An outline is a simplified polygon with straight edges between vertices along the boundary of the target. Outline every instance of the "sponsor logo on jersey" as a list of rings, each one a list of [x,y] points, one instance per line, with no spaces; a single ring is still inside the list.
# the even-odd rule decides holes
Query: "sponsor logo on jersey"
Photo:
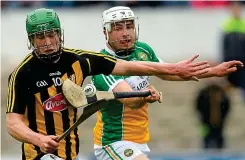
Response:
[[[149,84],[148,80],[146,80],[142,81],[142,82],[137,85],[139,86],[136,86],[138,91],[139,91],[146,88]]]
[[[36,84],[37,87],[43,87],[48,85],[48,83],[44,80],[40,81],[37,81]]]
[[[128,83],[133,90],[135,91],[139,91],[148,87],[149,86],[149,82],[150,78],[149,76],[132,76],[127,78],[126,77],[125,81],[128,82]]]
[[[61,111],[67,109],[67,104],[62,93],[58,93],[60,94],[57,94],[54,96],[46,100],[43,104],[44,109],[52,112],[56,112]]]
[[[60,76],[61,74],[61,72],[59,71],[57,71],[53,73],[49,73],[49,76]]]

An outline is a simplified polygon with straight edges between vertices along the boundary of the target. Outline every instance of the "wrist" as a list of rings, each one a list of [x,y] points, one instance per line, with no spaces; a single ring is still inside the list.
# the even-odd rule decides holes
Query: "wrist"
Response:
[[[41,140],[43,136],[43,135],[37,133],[36,132],[34,136],[33,134],[32,142],[30,142],[36,146],[39,146],[41,144]]]
[[[171,75],[178,75],[179,74],[178,65],[177,63],[164,63],[165,66],[163,67],[166,68],[168,73],[166,74]]]
[[[208,73],[207,71],[208,77],[212,77],[217,76],[216,69],[215,67],[213,67],[209,68],[209,69]]]

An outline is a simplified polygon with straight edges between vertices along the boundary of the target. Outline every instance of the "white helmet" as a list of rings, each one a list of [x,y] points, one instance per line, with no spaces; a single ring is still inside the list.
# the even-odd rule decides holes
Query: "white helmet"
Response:
[[[118,7],[113,7],[109,9],[104,11],[102,17],[102,21],[103,30],[105,27],[107,34],[111,31],[111,24],[117,22],[128,20],[133,20],[133,22],[135,26],[135,32],[136,40],[138,40],[139,26],[137,23],[138,26],[136,30],[136,21],[134,20],[138,20],[138,17],[136,17],[133,11],[128,7],[120,6],[116,6]],[[108,35],[107,36],[108,38]],[[108,42],[108,39],[107,40]]]

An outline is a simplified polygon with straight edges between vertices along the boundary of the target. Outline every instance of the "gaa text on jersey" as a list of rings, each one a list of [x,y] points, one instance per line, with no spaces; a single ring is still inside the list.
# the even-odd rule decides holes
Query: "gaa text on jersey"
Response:
[[[36,84],[37,87],[43,87],[48,85],[48,83],[44,80],[40,81],[37,81]]]

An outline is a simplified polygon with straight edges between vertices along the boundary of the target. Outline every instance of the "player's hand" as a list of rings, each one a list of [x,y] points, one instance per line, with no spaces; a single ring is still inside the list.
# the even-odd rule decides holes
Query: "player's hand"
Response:
[[[150,91],[151,93],[151,95],[147,97],[145,97],[145,101],[149,103],[152,103],[160,100],[160,96],[158,91],[151,85],[149,85],[146,89]]]
[[[58,139],[58,136],[49,135],[47,136],[42,136],[40,139],[39,145],[38,145],[40,148],[41,152],[46,153],[52,153],[58,149],[59,144],[56,140]]]
[[[193,56],[187,60],[181,61],[177,63],[176,64],[177,68],[176,68],[178,73],[177,75],[183,79],[188,80],[193,80],[198,81],[199,79],[195,76],[198,76],[206,73],[210,70],[209,69],[210,66],[207,61],[195,62],[193,62],[195,59],[199,57],[199,55],[195,55]]]
[[[238,71],[236,70],[240,67],[244,67],[244,64],[243,63],[239,61],[233,60],[234,61],[224,62],[214,67],[212,67],[212,72],[215,76],[220,77],[226,76],[227,75],[233,72]]]

